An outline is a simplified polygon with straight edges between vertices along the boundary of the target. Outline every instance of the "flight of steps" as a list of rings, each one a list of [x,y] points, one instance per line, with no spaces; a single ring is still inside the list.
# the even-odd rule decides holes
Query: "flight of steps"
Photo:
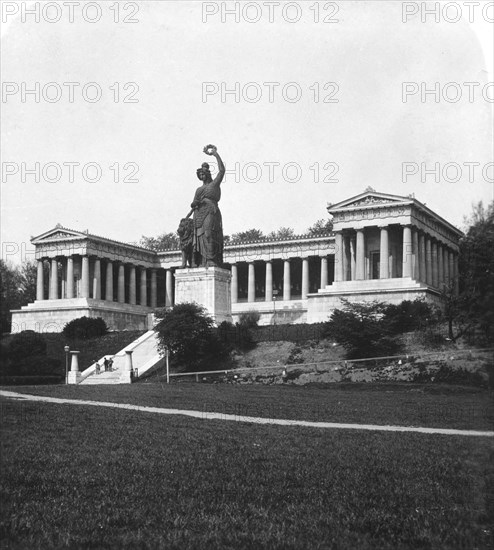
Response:
[[[132,358],[133,368],[137,370],[137,375],[139,379],[145,374],[149,374],[150,370],[159,367],[165,360],[158,355],[157,344],[157,334],[152,330],[150,330],[113,356],[107,355],[100,359],[98,362],[100,366],[100,374],[96,374],[95,370],[95,366],[91,366],[82,373],[82,379],[80,383],[85,385],[92,384],[113,384],[126,383],[127,381],[121,382],[122,375],[125,371],[126,365],[126,351],[132,351]],[[104,372],[104,357],[113,358],[112,372]]]

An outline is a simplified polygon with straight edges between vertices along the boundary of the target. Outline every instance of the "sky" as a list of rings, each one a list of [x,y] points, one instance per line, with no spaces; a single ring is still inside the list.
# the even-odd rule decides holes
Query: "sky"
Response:
[[[256,227],[266,233],[285,225],[301,234],[318,219],[327,217],[327,206],[361,193],[369,186],[380,192],[406,196],[411,194],[459,228],[475,203],[492,201],[494,188],[492,119],[494,94],[492,68],[494,6],[484,1],[470,13],[464,2],[450,2],[448,10],[427,14],[422,2],[368,1],[314,2],[216,2],[155,0],[138,2],[80,2],[70,8],[62,2],[3,2],[2,7],[1,52],[1,221],[2,258],[16,262],[34,258],[30,238],[60,225],[126,242],[175,230],[188,211],[198,183],[196,169],[211,158],[201,151],[206,144],[215,144],[227,167],[220,204],[225,235]],[[39,21],[25,10],[39,10]]]

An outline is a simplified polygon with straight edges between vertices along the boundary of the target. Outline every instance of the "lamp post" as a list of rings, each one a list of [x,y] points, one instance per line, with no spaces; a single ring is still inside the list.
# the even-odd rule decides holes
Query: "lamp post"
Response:
[[[67,345],[65,345],[64,348],[66,358],[65,371],[65,384],[68,384],[68,373],[69,355],[70,347]]]

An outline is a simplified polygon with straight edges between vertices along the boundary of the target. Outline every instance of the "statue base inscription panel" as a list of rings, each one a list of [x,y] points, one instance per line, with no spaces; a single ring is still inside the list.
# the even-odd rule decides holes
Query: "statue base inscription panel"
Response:
[[[216,267],[200,267],[198,268],[191,268],[179,269],[175,271],[175,304],[179,303],[194,302],[206,308],[207,312],[214,320],[217,325],[224,321],[232,322],[231,307],[231,274],[229,270]]]

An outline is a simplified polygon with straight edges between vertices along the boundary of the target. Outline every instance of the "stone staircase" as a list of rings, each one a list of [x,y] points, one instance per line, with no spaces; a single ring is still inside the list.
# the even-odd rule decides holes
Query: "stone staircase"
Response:
[[[137,375],[134,379],[141,378],[149,373],[163,364],[164,358],[160,357],[157,348],[158,339],[155,332],[150,330],[113,356],[106,355],[98,361],[100,368],[100,374],[96,374],[96,369],[94,365],[90,367],[81,373],[81,384],[87,385],[92,384],[113,384],[128,383],[128,379],[125,377],[126,369],[126,351],[132,351],[132,360],[133,368]],[[112,372],[104,372],[104,361],[105,357],[113,358]]]

